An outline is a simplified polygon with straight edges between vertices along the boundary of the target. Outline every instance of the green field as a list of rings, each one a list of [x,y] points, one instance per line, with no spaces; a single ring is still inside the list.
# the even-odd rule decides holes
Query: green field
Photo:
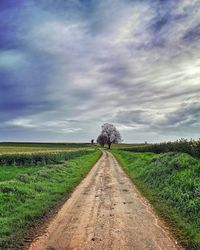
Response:
[[[145,153],[136,153],[119,150],[112,150],[112,152],[116,157],[135,184],[150,201],[154,206],[157,212],[163,217],[183,246],[187,249],[200,249],[200,161],[186,154],[180,153],[167,153],[163,154]]]
[[[3,154],[25,153],[44,152],[66,151],[72,151],[79,150],[84,148],[86,149],[92,146],[90,144],[82,143],[23,143],[25,142],[20,143],[8,142],[3,142],[5,143],[0,143],[0,155]]]
[[[101,152],[89,144],[63,143],[0,143],[0,249],[22,249],[24,243],[24,239],[29,236],[30,230],[43,221],[46,215],[50,211],[61,201],[66,198],[73,189],[88,172],[100,156]],[[157,154],[145,152],[129,152],[124,150],[142,147],[144,145],[128,144],[119,144],[117,145],[112,145],[112,152],[124,168],[127,173],[142,193],[147,197],[154,207],[159,215],[165,220],[181,244],[187,249],[200,249],[200,160],[188,155],[184,153],[165,153]]]
[[[46,213],[52,209],[56,204],[70,193],[73,189],[88,172],[101,155],[100,150],[80,150],[82,151],[70,152],[67,153],[67,159],[64,159],[67,152],[59,153],[53,153],[52,161],[50,163],[40,162],[35,165],[12,165],[8,166],[4,165],[0,166],[0,236],[0,249],[20,249],[22,248],[25,237],[29,235],[29,229],[41,223],[42,219]],[[54,156],[58,154],[58,158]]]

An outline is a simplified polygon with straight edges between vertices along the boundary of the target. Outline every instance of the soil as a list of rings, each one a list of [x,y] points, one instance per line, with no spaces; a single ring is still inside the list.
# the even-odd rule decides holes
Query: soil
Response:
[[[149,203],[139,192],[132,182],[124,172],[112,154],[104,151],[102,156],[86,177],[75,190],[71,196],[62,207],[56,215],[50,222],[44,233],[33,241],[28,250],[69,250],[73,249],[80,250],[143,250],[170,250],[181,249],[168,230],[157,216]]]

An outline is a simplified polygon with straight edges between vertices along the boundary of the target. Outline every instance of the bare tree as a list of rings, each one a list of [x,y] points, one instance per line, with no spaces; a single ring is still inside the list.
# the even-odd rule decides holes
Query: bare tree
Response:
[[[111,146],[111,144],[116,143],[122,142],[121,141],[121,136],[119,132],[113,124],[105,123],[102,127],[102,131],[98,138],[102,138],[104,140],[104,144],[108,144],[109,150]]]

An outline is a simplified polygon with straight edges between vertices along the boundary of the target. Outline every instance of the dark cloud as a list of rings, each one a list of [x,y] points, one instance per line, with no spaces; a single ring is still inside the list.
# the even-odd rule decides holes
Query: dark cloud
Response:
[[[116,118],[116,122],[123,124],[133,125],[134,126],[135,124],[146,125],[151,124],[149,124],[151,120],[151,116],[153,116],[146,110],[131,110],[129,111],[119,111],[116,115],[115,120]]]
[[[113,0],[99,1],[89,0],[49,1],[41,0],[19,1],[0,1],[0,100],[1,130],[3,134],[2,140],[29,140],[82,141],[95,138],[103,122],[114,122],[122,133],[125,141],[163,140],[173,138],[180,135],[179,130],[187,135],[196,136],[196,129],[199,122],[199,107],[198,100],[200,96],[199,81],[200,77],[199,70],[200,63],[199,56],[199,27],[200,19],[198,13],[199,0],[192,3],[188,0],[180,1],[147,1]]]
[[[125,124],[130,127],[132,127],[139,131],[143,129],[150,132],[154,131],[155,132],[162,134],[163,132],[166,133],[179,135],[181,133],[188,137],[192,135],[198,136],[198,129],[200,121],[200,102],[196,101],[192,102],[186,102],[172,111],[168,111],[165,113],[160,113],[155,110],[140,110],[122,111],[118,112],[115,118],[115,122],[121,124]],[[190,130],[194,128],[194,131]]]
[[[198,25],[195,25],[195,27],[193,27],[186,31],[186,32],[183,37],[183,40],[190,43],[196,41],[198,41],[200,38],[200,24],[196,24]]]
[[[175,111],[171,112],[164,117],[163,121],[162,121],[156,125],[161,125],[165,127],[177,127],[179,128],[185,125],[191,125],[196,123],[200,121],[200,102],[192,102],[190,103],[186,103],[182,104],[179,108],[178,107]]]
[[[9,9],[9,10],[20,6],[26,1],[24,0],[1,0],[0,2],[0,6],[1,10],[8,9]]]

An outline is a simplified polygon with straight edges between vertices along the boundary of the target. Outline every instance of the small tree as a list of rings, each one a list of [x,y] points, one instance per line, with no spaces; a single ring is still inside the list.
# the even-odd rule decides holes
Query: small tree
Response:
[[[97,139],[97,143],[101,145],[101,147],[105,147],[103,146],[107,143],[107,139],[105,135],[101,134],[100,134]]]
[[[97,138],[102,138],[103,142],[105,143],[103,144],[108,144],[109,150],[111,146],[111,144],[116,143],[118,143],[122,141],[121,136],[119,132],[113,124],[105,123],[102,127],[102,131],[99,137]]]

